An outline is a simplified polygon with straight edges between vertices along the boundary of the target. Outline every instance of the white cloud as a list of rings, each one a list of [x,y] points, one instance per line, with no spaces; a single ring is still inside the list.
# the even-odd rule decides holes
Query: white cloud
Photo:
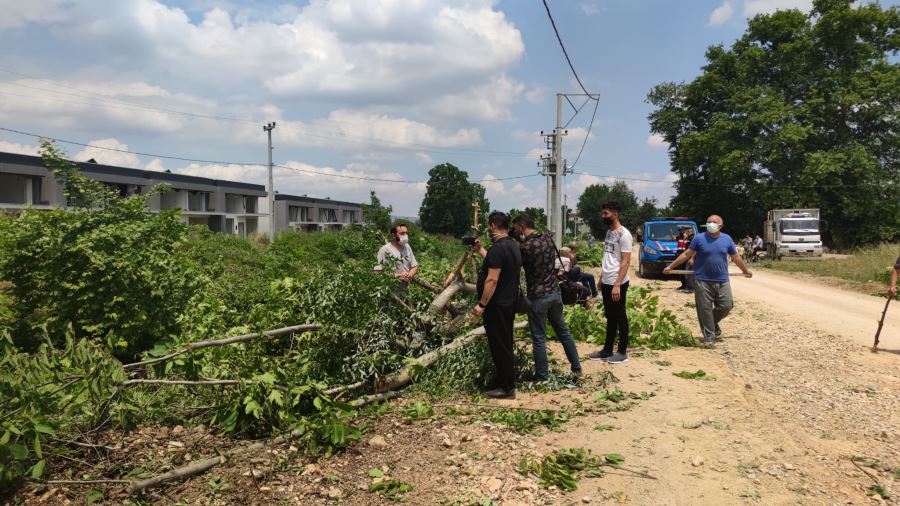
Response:
[[[662,149],[668,149],[669,145],[661,134],[652,134],[647,138],[646,143],[647,145],[653,148]]]
[[[545,94],[547,93],[547,89],[545,86],[537,85],[532,88],[525,93],[525,98],[529,103],[534,104],[540,103],[544,98]]]
[[[122,152],[129,150],[128,146],[114,138],[108,138],[92,141],[90,142],[88,146],[73,156],[73,160],[82,162],[93,159],[100,164],[122,167],[135,168],[141,167],[141,163],[137,156],[131,153]]]
[[[730,20],[734,13],[734,8],[730,0],[726,0],[710,14],[708,25],[713,26],[720,26]]]
[[[545,149],[538,148],[534,148],[529,150],[524,157],[526,160],[533,161],[539,161],[543,155],[548,154],[548,151]]]
[[[769,14],[777,10],[796,9],[806,12],[810,11],[812,7],[812,0],[745,0],[744,7],[744,14],[751,17],[760,14]]]
[[[2,1],[0,20],[0,30],[14,29],[29,24],[48,24],[60,21],[66,18],[67,4],[71,4],[71,0],[40,0],[18,1]]]
[[[7,121],[25,122],[42,126],[71,127],[86,129],[101,127],[150,132],[174,132],[184,127],[190,117],[157,110],[161,108],[179,111],[190,111],[196,114],[215,114],[216,104],[212,101],[186,94],[171,92],[160,87],[141,82],[79,82],[44,80],[19,79],[0,83],[0,94],[10,98],[0,101],[0,119]]]
[[[449,94],[439,98],[431,105],[427,109],[445,117],[453,117],[470,118],[487,121],[510,121],[514,119],[510,111],[510,106],[519,100],[525,90],[524,85],[505,76],[498,76],[483,85],[477,86],[460,93]]]
[[[415,153],[415,158],[420,162],[426,165],[432,165],[434,162],[433,158],[426,153],[422,152],[419,152]]]
[[[600,6],[594,3],[583,2],[578,4],[579,9],[587,16],[591,16],[601,12],[604,9]]]
[[[211,8],[196,20],[179,8],[165,5],[158,0],[81,0],[73,4],[64,22],[56,24],[52,33],[68,43],[92,48],[98,61],[115,61],[127,70],[155,76],[156,80],[216,87],[233,95],[258,90],[260,83],[273,96],[288,100],[346,99],[358,102],[425,106],[437,97],[470,93],[483,97],[485,86],[500,83],[509,88],[516,85],[505,73],[525,55],[521,33],[495,6],[495,0],[421,0],[413,2],[390,0],[314,0],[302,8],[267,17],[239,17],[221,7]],[[509,115],[504,110],[490,114],[501,119]]]
[[[535,142],[541,139],[540,133],[537,131],[530,131],[525,129],[516,129],[511,132],[511,137],[515,139],[520,141],[524,141]]]
[[[3,152],[35,156],[39,156],[39,147],[35,146],[21,144],[0,140],[0,152]]]

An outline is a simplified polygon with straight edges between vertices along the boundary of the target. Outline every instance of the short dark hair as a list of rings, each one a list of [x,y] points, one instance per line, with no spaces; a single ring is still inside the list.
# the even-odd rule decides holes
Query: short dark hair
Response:
[[[616,201],[608,201],[604,203],[603,203],[601,207],[602,210],[608,209],[612,211],[614,211],[618,213],[621,213],[621,205]]]
[[[512,225],[521,225],[527,228],[534,229],[535,227],[535,223],[532,217],[525,213],[521,213],[516,216],[512,221]]]
[[[494,226],[503,230],[508,230],[510,225],[510,216],[502,211],[493,211],[488,217],[488,224],[493,224]]]
[[[408,228],[408,224],[401,222],[396,222],[391,226],[390,231],[391,234],[396,234],[399,227],[404,227]]]

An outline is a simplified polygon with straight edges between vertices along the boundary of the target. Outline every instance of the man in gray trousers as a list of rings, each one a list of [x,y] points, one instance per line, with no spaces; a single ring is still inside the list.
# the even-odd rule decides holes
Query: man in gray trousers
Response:
[[[723,221],[719,215],[712,215],[707,220],[705,233],[695,236],[687,250],[664,269],[663,273],[668,275],[671,270],[693,258],[694,258],[695,305],[705,344],[713,344],[722,333],[719,323],[729,313],[733,306],[733,299],[729,282],[728,265],[728,256],[740,268],[746,278],[751,278],[752,274],[738,253],[730,236],[721,232]]]

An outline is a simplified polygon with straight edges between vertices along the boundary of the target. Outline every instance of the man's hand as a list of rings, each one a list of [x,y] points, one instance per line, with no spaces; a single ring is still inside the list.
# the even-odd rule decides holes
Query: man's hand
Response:
[[[470,324],[474,324],[482,315],[485,309],[478,305],[476,305],[473,309],[469,316],[468,320]]]
[[[893,286],[889,288],[887,293],[889,297],[895,297],[897,294],[897,287],[895,286]]]
[[[619,285],[614,285],[611,293],[613,302],[614,301],[619,301],[621,297],[621,289]]]
[[[751,271],[747,270],[743,272],[743,276],[747,278],[752,278],[753,274]]]
[[[671,265],[667,265],[663,270],[663,274],[669,274],[672,269]]]

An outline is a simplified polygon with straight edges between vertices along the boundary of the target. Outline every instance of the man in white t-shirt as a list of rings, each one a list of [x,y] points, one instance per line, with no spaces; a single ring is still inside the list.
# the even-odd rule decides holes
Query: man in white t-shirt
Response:
[[[402,298],[406,295],[408,284],[416,275],[418,268],[417,261],[409,244],[408,227],[402,224],[395,224],[390,228],[391,241],[380,248],[377,254],[377,261],[373,271],[380,272],[386,267],[393,268],[395,276],[400,282],[395,294]]]
[[[626,311],[626,299],[629,283],[628,272],[630,265],[633,238],[631,234],[620,222],[621,206],[616,202],[612,201],[602,204],[602,218],[605,225],[609,227],[605,238],[601,274],[601,292],[605,316],[607,320],[605,345],[602,350],[588,355],[590,359],[606,361],[612,365],[627,362],[627,348],[629,340],[629,324]],[[617,352],[613,354],[613,349],[617,336],[619,340]]]

